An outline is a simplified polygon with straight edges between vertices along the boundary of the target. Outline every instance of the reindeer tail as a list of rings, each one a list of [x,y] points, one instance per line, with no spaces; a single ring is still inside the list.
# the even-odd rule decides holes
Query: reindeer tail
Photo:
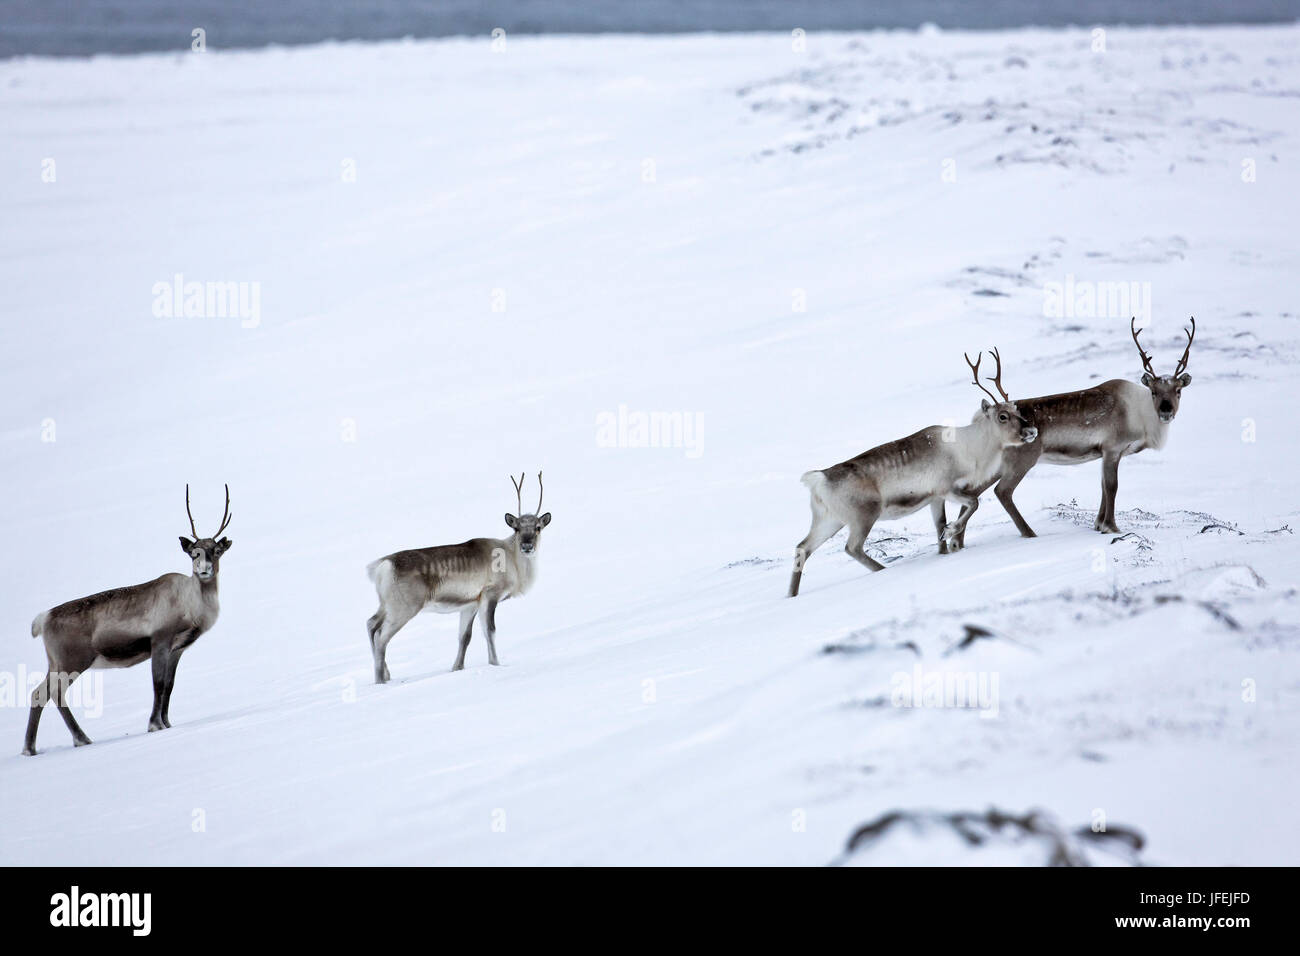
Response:
[[[48,610],[42,612],[35,617],[31,626],[31,633],[33,638],[40,636],[43,632],[50,612]]]
[[[804,473],[801,477],[801,482],[813,492],[816,493],[823,487],[826,481],[826,476],[824,472],[819,470],[815,470]]]
[[[392,575],[392,563],[386,556],[371,563],[366,568],[367,576],[381,593],[386,591]]]

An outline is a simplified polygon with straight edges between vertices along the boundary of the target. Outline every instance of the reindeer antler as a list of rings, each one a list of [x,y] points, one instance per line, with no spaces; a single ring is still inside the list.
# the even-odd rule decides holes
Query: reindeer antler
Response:
[[[535,514],[541,514],[544,489],[542,481],[542,471],[539,470],[538,476],[539,486],[539,502]]]
[[[521,497],[522,485],[525,477],[525,473],[521,473],[521,477],[517,483],[513,477],[513,475],[509,476],[516,490],[517,496],[517,515],[523,515]]]
[[[216,532],[212,537],[215,538],[219,537],[226,528],[234,516],[230,511],[230,500],[228,484],[225,484],[225,504],[222,522]]]
[[[1132,336],[1141,356],[1144,366],[1145,371],[1154,378],[1159,377],[1153,368],[1151,362],[1151,355],[1145,352],[1140,344],[1139,336],[1142,329],[1135,328],[1135,316],[1131,318],[1131,330]]]
[[[995,376],[991,377],[986,376],[986,380],[992,381],[1006,403],[1010,403],[1012,400],[1001,384],[1002,367],[999,352],[997,347],[992,347],[991,352],[994,356],[997,368]]]
[[[228,484],[225,484],[225,508],[221,525],[211,537],[215,539],[225,530],[233,516],[229,511],[230,500]],[[186,507],[193,534],[196,540],[203,538],[197,531],[191,509],[189,487],[187,482],[186,487]]]
[[[189,487],[187,482],[186,487],[186,503],[187,513],[194,538],[197,540],[201,538],[197,531],[190,507],[190,500]]]
[[[1196,328],[1194,316],[1191,319],[1191,330],[1183,329],[1188,338],[1187,346],[1173,374],[1173,378],[1178,378],[1186,369],[1189,358],[1190,349],[1193,342]]]
[[[973,374],[973,383],[987,394],[993,400],[995,404],[999,401],[996,395],[991,392],[980,382],[978,374],[980,364],[982,363],[982,352],[980,352],[976,361],[972,363],[967,354],[963,353],[965,359]]]

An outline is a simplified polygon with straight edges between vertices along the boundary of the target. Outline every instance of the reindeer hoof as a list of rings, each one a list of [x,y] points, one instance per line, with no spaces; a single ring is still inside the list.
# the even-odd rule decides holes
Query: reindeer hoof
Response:
[[[20,754],[27,756],[35,756],[37,752],[33,747],[24,747]]]
[[[148,727],[148,732],[154,732],[159,731],[166,728],[160,723],[151,721]]]
[[[82,738],[74,740],[74,747],[80,747],[89,745],[93,742],[89,738],[83,737]]]

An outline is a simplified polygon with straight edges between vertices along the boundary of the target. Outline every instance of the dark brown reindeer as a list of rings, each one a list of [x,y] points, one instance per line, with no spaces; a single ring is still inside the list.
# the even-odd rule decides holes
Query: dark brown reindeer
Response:
[[[1102,458],[1102,496],[1094,527],[1098,532],[1119,533],[1114,516],[1119,463],[1122,458],[1149,448],[1159,450],[1167,443],[1168,427],[1179,411],[1181,392],[1192,380],[1186,372],[1196,327],[1193,316],[1184,352],[1171,376],[1158,376],[1139,340],[1140,332],[1131,318],[1130,330],[1144,367],[1140,385],[1123,379],[1109,380],[1092,388],[1018,401],[1019,408],[1031,416],[1039,429],[1039,440],[1031,445],[1006,448],[994,492],[1024,537],[1036,536],[1013,502],[1013,492],[1027,473],[1041,460],[1058,464],[1078,464]]]
[[[994,402],[983,401],[971,424],[957,429],[933,425],[908,437],[872,449],[856,457],[826,469],[808,472],[800,479],[810,490],[812,522],[809,533],[797,546],[788,597],[797,597],[804,565],[811,554],[844,526],[850,527],[845,552],[873,572],[884,568],[863,550],[869,533],[877,520],[904,517],[930,504],[941,555],[964,547],[965,526],[978,506],[977,488],[986,488],[1001,468],[1003,450],[1035,442],[1037,433],[1034,423],[1002,389],[1000,355],[994,350],[998,371],[992,379],[1002,394],[1001,401],[979,382],[978,371],[982,356],[970,365],[976,383]],[[949,498],[962,504],[962,511],[951,525],[946,520],[945,503]]]
[[[385,658],[387,645],[398,631],[420,612],[459,613],[459,649],[452,670],[462,670],[476,615],[482,618],[490,665],[499,665],[495,647],[495,610],[499,602],[524,595],[534,584],[537,572],[537,550],[542,529],[551,522],[551,513],[540,514],[544,489],[539,471],[539,503],[533,514],[523,514],[521,497],[524,474],[516,483],[518,515],[505,514],[505,523],[515,532],[509,539],[475,538],[459,544],[400,551],[367,565],[367,573],[376,587],[381,606],[367,622],[377,683],[386,683],[391,676]]]
[[[34,756],[39,722],[44,706],[52,697],[77,746],[91,743],[66,704],[66,692],[82,673],[93,668],[128,667],[151,659],[155,701],[148,726],[150,732],[170,727],[168,712],[177,666],[183,652],[214,625],[218,616],[218,575],[220,558],[232,545],[231,539],[219,537],[231,521],[228,484],[222,523],[214,535],[200,539],[192,517],[187,484],[186,505],[194,540],[180,537],[181,547],[192,559],[192,576],[171,572],[147,583],[105,591],[60,605],[37,615],[32,624],[32,637],[42,636],[50,666],[46,678],[33,692],[23,754]]]

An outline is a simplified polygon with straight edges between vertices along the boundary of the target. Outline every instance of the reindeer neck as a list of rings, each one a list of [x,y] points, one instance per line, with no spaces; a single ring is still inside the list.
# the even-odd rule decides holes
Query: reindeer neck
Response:
[[[1138,409],[1139,426],[1142,437],[1141,447],[1159,450],[1165,445],[1171,423],[1161,422],[1156,412],[1153,404],[1147,396],[1144,388],[1142,393],[1136,401]]]
[[[536,549],[530,554],[523,553],[519,546],[519,536],[517,532],[509,540],[512,558],[515,568],[515,576],[514,594],[521,595],[526,593],[531,587],[536,577],[538,553]]]
[[[216,603],[218,596],[218,583],[219,575],[213,575],[210,579],[206,580],[199,578],[197,574],[192,574],[191,579],[197,586],[198,592],[203,601],[210,603]]]
[[[975,462],[978,470],[983,478],[988,479],[1000,466],[1003,449],[996,425],[984,416],[967,426],[957,429],[958,440],[966,452]]]

